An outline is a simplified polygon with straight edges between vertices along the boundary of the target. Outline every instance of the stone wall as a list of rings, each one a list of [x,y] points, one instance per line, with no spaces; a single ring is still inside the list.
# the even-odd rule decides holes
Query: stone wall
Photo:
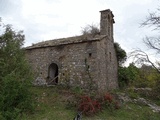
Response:
[[[106,76],[108,80],[107,82],[108,86],[109,89],[113,89],[118,88],[118,79],[117,81],[118,77],[118,65],[117,61],[116,54],[114,47],[114,43],[112,39],[107,39],[106,44],[107,48],[106,46],[106,57],[107,69],[106,67],[107,71]]]
[[[39,76],[46,79],[47,80],[49,70],[48,72],[48,70],[51,63],[54,63],[58,65],[58,69],[59,75],[58,83],[62,83],[69,82],[73,87],[73,85],[80,86],[85,88],[88,87],[88,86],[90,79],[86,68],[89,67],[89,72],[94,82],[97,78],[95,77],[98,77],[97,72],[97,66],[96,61],[97,57],[97,42],[93,41],[92,42],[88,41],[90,42],[85,42],[77,44],[59,45],[61,46],[48,47],[42,48],[30,49],[26,50],[26,55],[31,65],[36,73],[37,77]]]
[[[32,49],[26,49],[26,55],[31,65],[32,66],[36,76],[39,77],[43,78],[47,81],[48,76],[49,72],[49,66],[53,63],[57,64],[58,68],[58,84],[67,84],[73,86],[79,86],[83,88],[88,88],[90,87],[97,88],[100,90],[112,89],[117,87],[117,65],[114,50],[113,44],[111,41],[107,41],[107,37],[102,38],[91,41],[87,41],[79,43],[69,44],[65,45],[61,45],[46,47],[41,48],[41,47],[36,48]]]
[[[97,59],[98,57],[97,61],[98,71],[99,76],[100,76],[98,80],[99,80],[99,87],[101,87],[101,89],[108,90],[109,90],[113,89],[118,88],[118,75],[117,70],[118,68],[116,55],[114,47],[113,41],[111,40],[106,37],[107,38],[100,40],[102,41],[97,42],[98,49],[97,52],[98,50]]]

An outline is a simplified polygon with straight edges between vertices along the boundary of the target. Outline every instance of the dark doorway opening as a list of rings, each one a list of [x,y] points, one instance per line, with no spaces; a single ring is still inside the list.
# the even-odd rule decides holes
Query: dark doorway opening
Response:
[[[58,84],[58,65],[54,63],[50,64],[48,71],[48,83],[49,85]]]

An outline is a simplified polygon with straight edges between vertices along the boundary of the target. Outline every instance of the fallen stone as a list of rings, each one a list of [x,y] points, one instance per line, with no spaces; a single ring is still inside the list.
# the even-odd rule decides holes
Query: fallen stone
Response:
[[[38,77],[37,77],[35,81],[33,83],[34,86],[42,86],[47,85],[46,80],[42,79],[44,78]]]

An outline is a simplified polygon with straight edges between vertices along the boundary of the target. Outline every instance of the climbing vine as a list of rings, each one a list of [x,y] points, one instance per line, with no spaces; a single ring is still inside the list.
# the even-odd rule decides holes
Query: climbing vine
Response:
[[[89,66],[86,58],[85,57],[85,62],[86,72],[89,78],[88,80],[89,88],[90,91],[94,89],[93,82],[93,78],[91,77],[90,68],[90,64]]]

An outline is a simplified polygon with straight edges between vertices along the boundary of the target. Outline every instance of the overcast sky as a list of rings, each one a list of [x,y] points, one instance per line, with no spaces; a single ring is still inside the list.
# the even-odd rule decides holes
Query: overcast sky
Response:
[[[159,5],[160,0],[0,0],[0,17],[2,17],[2,21],[6,24],[12,24],[14,29],[19,30],[23,30],[26,37],[25,46],[29,46],[33,43],[35,43],[46,40],[73,36],[80,35],[82,28],[89,24],[94,24],[98,25],[100,22],[100,15],[99,11],[109,9],[113,12],[115,21],[114,28],[114,40],[120,44],[120,46],[128,52],[136,48],[143,48],[143,44],[142,39],[147,35],[152,35],[157,34],[149,28],[140,27],[140,23],[145,19],[149,12],[156,11]]]

